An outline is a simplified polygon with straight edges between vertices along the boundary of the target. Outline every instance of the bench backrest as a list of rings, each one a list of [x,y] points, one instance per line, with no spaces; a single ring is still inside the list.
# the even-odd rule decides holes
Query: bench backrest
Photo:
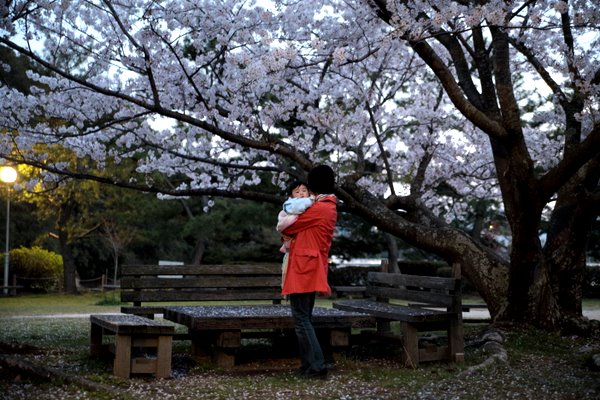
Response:
[[[461,289],[460,268],[458,264],[453,266],[453,277],[439,277],[410,275],[398,273],[376,272],[369,272],[367,281],[366,296],[375,298],[379,301],[389,302],[391,300],[401,300],[418,303],[420,307],[445,308],[453,312],[462,312],[462,296]]]
[[[229,265],[203,265],[199,266],[187,265],[164,266],[152,265],[123,265],[121,272],[121,302],[133,302],[134,306],[141,306],[143,302],[229,301],[236,300],[270,300],[276,303],[281,302],[281,264],[231,264]]]

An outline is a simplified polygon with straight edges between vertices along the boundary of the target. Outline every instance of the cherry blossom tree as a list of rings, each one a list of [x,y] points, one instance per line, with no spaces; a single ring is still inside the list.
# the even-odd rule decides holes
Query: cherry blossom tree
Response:
[[[204,195],[237,197],[276,202],[282,199],[257,189],[264,179],[282,187],[290,176],[302,178],[315,163],[330,163],[338,173],[337,195],[346,210],[417,247],[461,265],[463,274],[475,285],[496,321],[527,322],[553,330],[581,318],[581,287],[586,245],[594,219],[598,218],[600,199],[599,46],[600,15],[592,0],[563,1],[337,0],[307,1],[215,1],[89,0],[84,2],[12,0],[0,8],[0,43],[35,62],[45,73],[29,73],[38,84],[29,94],[3,86],[0,155],[6,160],[40,166],[51,174],[63,174],[172,195]],[[109,174],[97,175],[72,170],[31,148],[38,142],[60,144],[100,164],[135,158],[140,179],[121,180]],[[508,257],[504,257],[473,234],[474,217],[484,206],[505,214],[512,241]],[[150,177],[157,172],[172,177],[177,186],[163,187]]]

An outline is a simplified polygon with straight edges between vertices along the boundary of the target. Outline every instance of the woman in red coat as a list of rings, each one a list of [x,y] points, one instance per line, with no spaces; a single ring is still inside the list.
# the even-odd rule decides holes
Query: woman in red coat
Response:
[[[333,194],[335,178],[333,170],[329,166],[321,165],[312,169],[308,175],[308,188],[315,197],[315,203],[298,217],[297,221],[283,231],[284,235],[292,237],[290,247],[288,268],[282,290],[283,296],[288,294],[295,325],[295,331],[299,342],[301,361],[300,373],[304,376],[326,379],[328,371],[326,367],[322,350],[315,333],[312,323],[312,314],[317,293],[330,294],[330,288],[327,281],[329,252],[337,219],[336,198]]]

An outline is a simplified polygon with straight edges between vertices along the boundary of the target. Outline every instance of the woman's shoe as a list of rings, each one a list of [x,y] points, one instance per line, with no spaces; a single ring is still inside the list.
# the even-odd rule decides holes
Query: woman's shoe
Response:
[[[314,370],[310,369],[306,371],[305,370],[304,377],[309,378],[311,378],[325,380],[328,378],[328,368],[324,368],[320,370]]]

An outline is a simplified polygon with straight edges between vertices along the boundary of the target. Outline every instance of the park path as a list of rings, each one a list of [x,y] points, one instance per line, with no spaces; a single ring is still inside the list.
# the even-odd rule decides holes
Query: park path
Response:
[[[90,314],[88,313],[70,313],[68,314],[60,314],[38,315],[14,316],[0,316],[0,319],[23,319],[56,318],[89,318]],[[463,318],[469,320],[490,320],[490,313],[486,310],[471,310],[471,311],[463,313]],[[589,319],[600,320],[600,309],[595,309],[591,310],[583,310],[583,315]],[[108,312],[106,313],[92,313],[95,314],[115,314]]]
[[[489,319],[491,314],[486,310],[471,310],[471,311],[463,313],[463,319],[470,319],[474,320],[479,319]],[[590,319],[600,320],[600,309],[586,310],[584,308],[583,313],[584,316]]]

